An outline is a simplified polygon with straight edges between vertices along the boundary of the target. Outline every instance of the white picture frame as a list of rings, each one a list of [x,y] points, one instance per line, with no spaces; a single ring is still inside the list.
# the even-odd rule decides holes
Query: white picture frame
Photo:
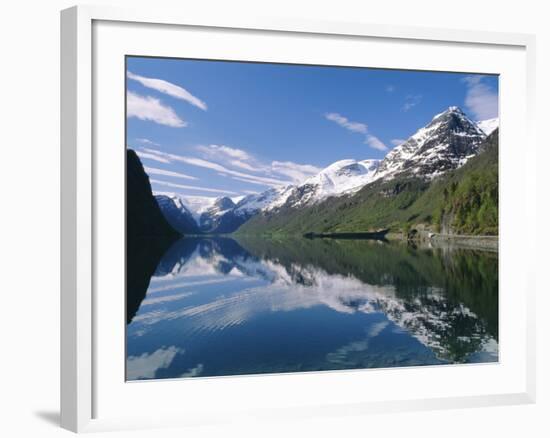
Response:
[[[383,42],[389,45],[444,48],[451,43],[464,52],[480,49],[502,53],[503,62],[509,51],[510,79],[516,75],[522,82],[515,84],[515,95],[502,95],[503,152],[506,152],[506,142],[522,138],[527,151],[536,151],[533,133],[535,40],[532,35],[241,16],[237,19],[212,15],[200,16],[188,11],[164,11],[155,7],[148,10],[80,6],[61,11],[61,426],[76,432],[202,424],[252,418],[282,418],[531,403],[535,400],[534,269],[524,262],[517,269],[518,279],[514,285],[520,290],[518,331],[504,350],[505,357],[518,356],[517,363],[477,393],[466,389],[447,393],[434,390],[428,395],[413,391],[402,395],[397,389],[389,398],[380,397],[368,399],[352,394],[346,389],[360,379],[383,379],[388,370],[360,374],[356,372],[312,373],[312,376],[289,375],[272,383],[278,376],[202,379],[187,383],[190,392],[196,390],[211,395],[237,391],[245,394],[234,402],[234,409],[223,409],[223,396],[219,404],[209,406],[209,412],[198,401],[192,414],[185,407],[169,411],[160,402],[157,407],[148,406],[148,415],[131,415],[129,411],[115,406],[123,406],[122,397],[134,398],[141,392],[147,398],[181,387],[181,382],[127,383],[116,380],[121,387],[132,389],[125,395],[109,384],[118,378],[116,372],[110,375],[105,355],[97,354],[105,349],[118,352],[121,344],[106,345],[105,324],[115,324],[116,312],[105,312],[105,300],[96,299],[100,287],[104,247],[97,205],[103,201],[98,183],[104,176],[120,169],[116,160],[111,168],[105,168],[105,153],[96,155],[97,140],[113,133],[117,141],[122,141],[118,134],[121,120],[112,131],[102,122],[103,93],[117,91],[116,80],[107,91],[97,92],[106,63],[101,57],[106,51],[98,25],[106,24],[105,30],[112,39],[112,53],[104,56],[118,57],[127,50],[117,43],[116,32],[133,32],[133,36],[139,35],[139,27],[148,28],[149,36],[184,29],[201,33],[235,31],[239,37],[251,41],[266,33],[273,37],[338,39],[339,43]],[[267,392],[273,385],[300,389],[297,392],[306,393],[326,381],[327,388],[337,385],[343,390],[336,392],[329,389],[326,395],[315,394],[316,402],[303,396],[293,404],[285,402],[281,394],[274,394],[270,403],[246,404],[245,398],[261,388]],[[527,206],[535,203],[535,175],[522,168],[519,171],[520,187],[512,189],[504,173],[501,193],[522,197]],[[417,378],[445,379],[445,375],[428,366],[424,370],[392,370],[392,380]],[[521,240],[501,235],[501,252],[513,261],[513,252],[520,247],[535,247],[533,236]],[[500,213],[511,225],[526,221],[533,225],[535,219],[528,209],[506,209]],[[500,369],[481,366],[457,369],[454,377],[479,374],[480,381],[498,374]],[[460,59],[454,64],[444,57],[427,62],[424,69],[459,69]],[[507,127],[508,108],[514,106],[521,121]],[[500,323],[505,324],[511,309],[504,305],[500,312]],[[501,74],[498,68],[492,68],[488,59],[482,71]],[[501,168],[513,157],[503,153]],[[509,361],[501,361],[501,369],[505,369]],[[124,89],[119,91],[122,106]],[[133,44],[143,44],[135,37]],[[268,58],[277,57],[276,50]],[[105,400],[112,399],[111,407]],[[414,67],[414,63],[402,67]]]

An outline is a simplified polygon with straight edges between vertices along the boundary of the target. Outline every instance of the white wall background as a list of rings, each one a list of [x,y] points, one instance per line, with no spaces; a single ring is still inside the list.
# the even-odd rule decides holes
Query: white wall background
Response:
[[[0,29],[1,64],[0,69],[0,189],[1,193],[0,236],[0,377],[0,435],[7,437],[39,437],[68,436],[69,432],[58,429],[59,378],[59,10],[74,5],[70,0],[28,0],[3,4]],[[112,433],[105,436],[212,436],[265,437],[292,436],[417,436],[426,437],[503,436],[550,437],[549,328],[546,309],[550,307],[550,291],[544,280],[550,258],[544,248],[550,248],[548,235],[543,233],[543,226],[550,223],[548,212],[548,183],[549,143],[543,140],[548,117],[550,69],[550,16],[543,1],[506,2],[495,0],[458,0],[451,2],[439,0],[393,0],[370,2],[363,0],[313,1],[281,0],[265,2],[244,0],[192,2],[187,0],[95,1],[99,4],[148,5],[215,10],[231,16],[246,11],[259,15],[414,25],[534,33],[538,37],[537,70],[537,123],[539,135],[539,155],[532,160],[539,179],[539,252],[530,256],[538,266],[538,401],[536,405],[357,417],[317,419],[265,426],[252,424],[194,429]],[[517,154],[523,153],[519,143]]]

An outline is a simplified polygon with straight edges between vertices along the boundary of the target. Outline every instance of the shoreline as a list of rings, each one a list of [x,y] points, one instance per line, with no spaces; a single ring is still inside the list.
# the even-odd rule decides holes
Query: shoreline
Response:
[[[484,250],[498,252],[499,244],[499,235],[468,235],[446,234],[427,232],[420,232],[417,237],[408,241],[429,244],[436,246],[454,246],[467,249],[471,249]],[[389,233],[386,237],[390,240],[397,240],[406,242],[408,239],[402,233]]]
[[[498,252],[499,242],[498,236],[490,235],[468,235],[444,234],[421,231],[413,238],[409,239],[402,233],[391,232],[385,233],[383,237],[376,234],[379,233],[357,233],[353,232],[341,233],[312,233],[314,236],[298,235],[277,235],[228,233],[218,234],[188,234],[184,237],[205,238],[233,238],[237,239],[243,236],[289,238],[321,239],[364,240],[382,240],[400,242],[405,243],[428,244],[436,247],[441,246],[454,246],[467,249],[472,249]]]
[[[435,234],[430,239],[431,242],[437,243],[454,244],[461,247],[486,250],[498,252],[499,246],[499,240],[498,236],[493,236],[483,235],[479,236],[463,235]]]

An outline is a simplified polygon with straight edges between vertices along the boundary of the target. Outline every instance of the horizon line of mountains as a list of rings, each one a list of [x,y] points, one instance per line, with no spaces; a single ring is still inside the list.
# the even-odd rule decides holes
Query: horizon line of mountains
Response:
[[[335,162],[301,184],[268,189],[258,194],[247,195],[236,202],[227,196],[218,198],[209,206],[193,209],[183,196],[158,194],[154,198],[167,223],[180,234],[221,234],[237,232],[258,234],[351,231],[365,231],[376,228],[402,228],[419,221],[439,227],[438,231],[498,234],[498,219],[485,217],[473,218],[456,216],[477,214],[477,211],[460,211],[456,209],[457,200],[451,205],[445,205],[456,192],[466,176],[491,187],[496,183],[497,193],[488,193],[481,199],[478,192],[484,192],[487,187],[470,187],[461,195],[480,199],[462,199],[470,210],[485,208],[491,210],[498,209],[498,118],[477,123],[471,120],[459,107],[451,106],[445,111],[434,116],[432,120],[405,141],[390,151],[383,159],[355,160],[348,159]],[[419,202],[431,204],[425,198],[430,189],[437,202],[427,207],[415,205]],[[475,161],[484,161],[483,166],[476,165]],[[492,211],[484,215],[494,216],[496,212]],[[488,177],[487,172],[497,173]]]

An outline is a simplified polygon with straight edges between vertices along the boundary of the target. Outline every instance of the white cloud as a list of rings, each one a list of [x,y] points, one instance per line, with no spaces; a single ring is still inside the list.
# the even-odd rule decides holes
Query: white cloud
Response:
[[[264,172],[268,169],[250,154],[244,150],[223,145],[218,145],[212,144],[210,145],[198,145],[196,148],[203,156],[228,165],[249,171],[256,172]]]
[[[491,87],[483,82],[483,76],[479,75],[471,75],[464,78],[461,80],[466,84],[467,90],[465,100],[465,105],[469,111],[473,113],[477,120],[484,120],[494,118],[498,116],[498,93]]]
[[[171,161],[166,158],[153,154],[145,152],[139,151],[135,151],[138,156],[139,157],[143,159],[148,159],[163,163],[171,163],[169,162]]]
[[[286,183],[300,183],[309,177],[318,173],[321,169],[315,166],[307,164],[300,164],[289,161],[273,161],[269,164],[261,161],[246,151],[224,145],[209,145],[207,146],[198,146],[197,149],[215,161],[221,162],[225,165],[235,167],[246,170],[250,172],[261,173],[268,177],[278,177],[282,175],[286,178],[290,178],[291,181],[286,181]],[[232,178],[247,182],[252,182],[249,177],[244,177],[240,174]]]
[[[375,136],[368,133],[364,142],[372,148],[381,151],[386,151],[388,148],[382,141]]]
[[[145,138],[136,138],[135,140],[140,143],[143,144],[145,144],[151,146],[159,146],[161,145],[149,139]]]
[[[243,161],[235,160],[230,160],[226,163],[232,166],[237,167],[243,170],[254,172],[262,172],[266,170],[258,167]]]
[[[144,167],[144,170],[150,175],[157,175],[168,176],[185,179],[192,180],[197,180],[198,178],[178,172],[155,168],[148,167]]]
[[[207,110],[207,106],[205,102],[193,95],[185,89],[179,86],[164,80],[160,79],[143,77],[132,73],[128,70],[127,75],[128,79],[134,80],[146,87],[185,101],[205,111]]]
[[[406,112],[408,111],[417,105],[422,101],[423,96],[419,94],[417,95],[407,95],[403,104],[401,108],[402,111]]]
[[[141,120],[145,120],[172,127],[184,127],[188,124],[179,118],[175,111],[170,107],[165,105],[158,99],[148,96],[141,96],[135,93],[128,91],[127,94],[127,117],[135,117]]]
[[[342,127],[350,131],[357,133],[366,134],[368,129],[367,125],[363,123],[350,121],[349,119],[337,113],[325,113],[325,118],[336,123]]]
[[[257,185],[266,186],[271,186],[270,184],[266,184],[265,182],[260,181],[256,179],[252,179],[249,177],[243,177],[231,175],[220,173],[221,176],[225,176],[235,180],[244,182]],[[290,183],[283,183],[285,184],[281,184],[275,185],[275,187],[279,187],[282,185],[286,185]]]
[[[128,356],[126,364],[127,378],[128,380],[147,379],[155,378],[157,370],[168,368],[177,354],[184,351],[174,346],[171,346],[167,348],[163,347],[152,353],[144,353],[139,356]]]
[[[197,146],[197,149],[207,154],[212,156],[220,154],[234,159],[249,160],[253,158],[249,153],[241,149],[231,147],[224,145],[217,145],[214,144],[206,146]]]
[[[391,139],[390,142],[393,146],[397,146],[405,142],[407,140],[403,139],[397,138],[395,139]]]
[[[388,149],[384,143],[374,135],[369,134],[367,125],[363,123],[355,122],[351,121],[347,118],[337,113],[325,113],[325,118],[336,123],[342,127],[352,132],[362,134],[365,136],[364,144],[366,144],[372,148],[377,150],[384,151]]]
[[[186,372],[180,375],[180,378],[194,377],[198,376],[203,373],[204,368],[203,364],[199,363],[197,366],[190,369]]]
[[[387,85],[385,89],[387,91],[385,92],[391,93],[395,91],[396,89],[397,88],[393,85]]]
[[[234,195],[239,195],[239,193],[222,189],[209,188],[205,187],[185,185],[159,180],[154,179],[150,179],[151,184],[155,184],[159,185],[173,188],[177,188],[189,190],[204,191],[202,192],[220,193]]]
[[[222,174],[245,179],[250,183],[272,187],[278,187],[288,185],[291,181],[270,177],[253,175],[230,169],[218,163],[200,158],[177,155],[163,152],[151,149],[145,149],[146,151],[174,161],[182,162],[190,165],[210,169]]]
[[[322,169],[312,165],[305,164],[298,164],[293,162],[287,161],[283,162],[279,161],[273,161],[271,164],[273,171],[277,172],[290,178],[296,184],[302,183],[306,179],[320,172]]]

